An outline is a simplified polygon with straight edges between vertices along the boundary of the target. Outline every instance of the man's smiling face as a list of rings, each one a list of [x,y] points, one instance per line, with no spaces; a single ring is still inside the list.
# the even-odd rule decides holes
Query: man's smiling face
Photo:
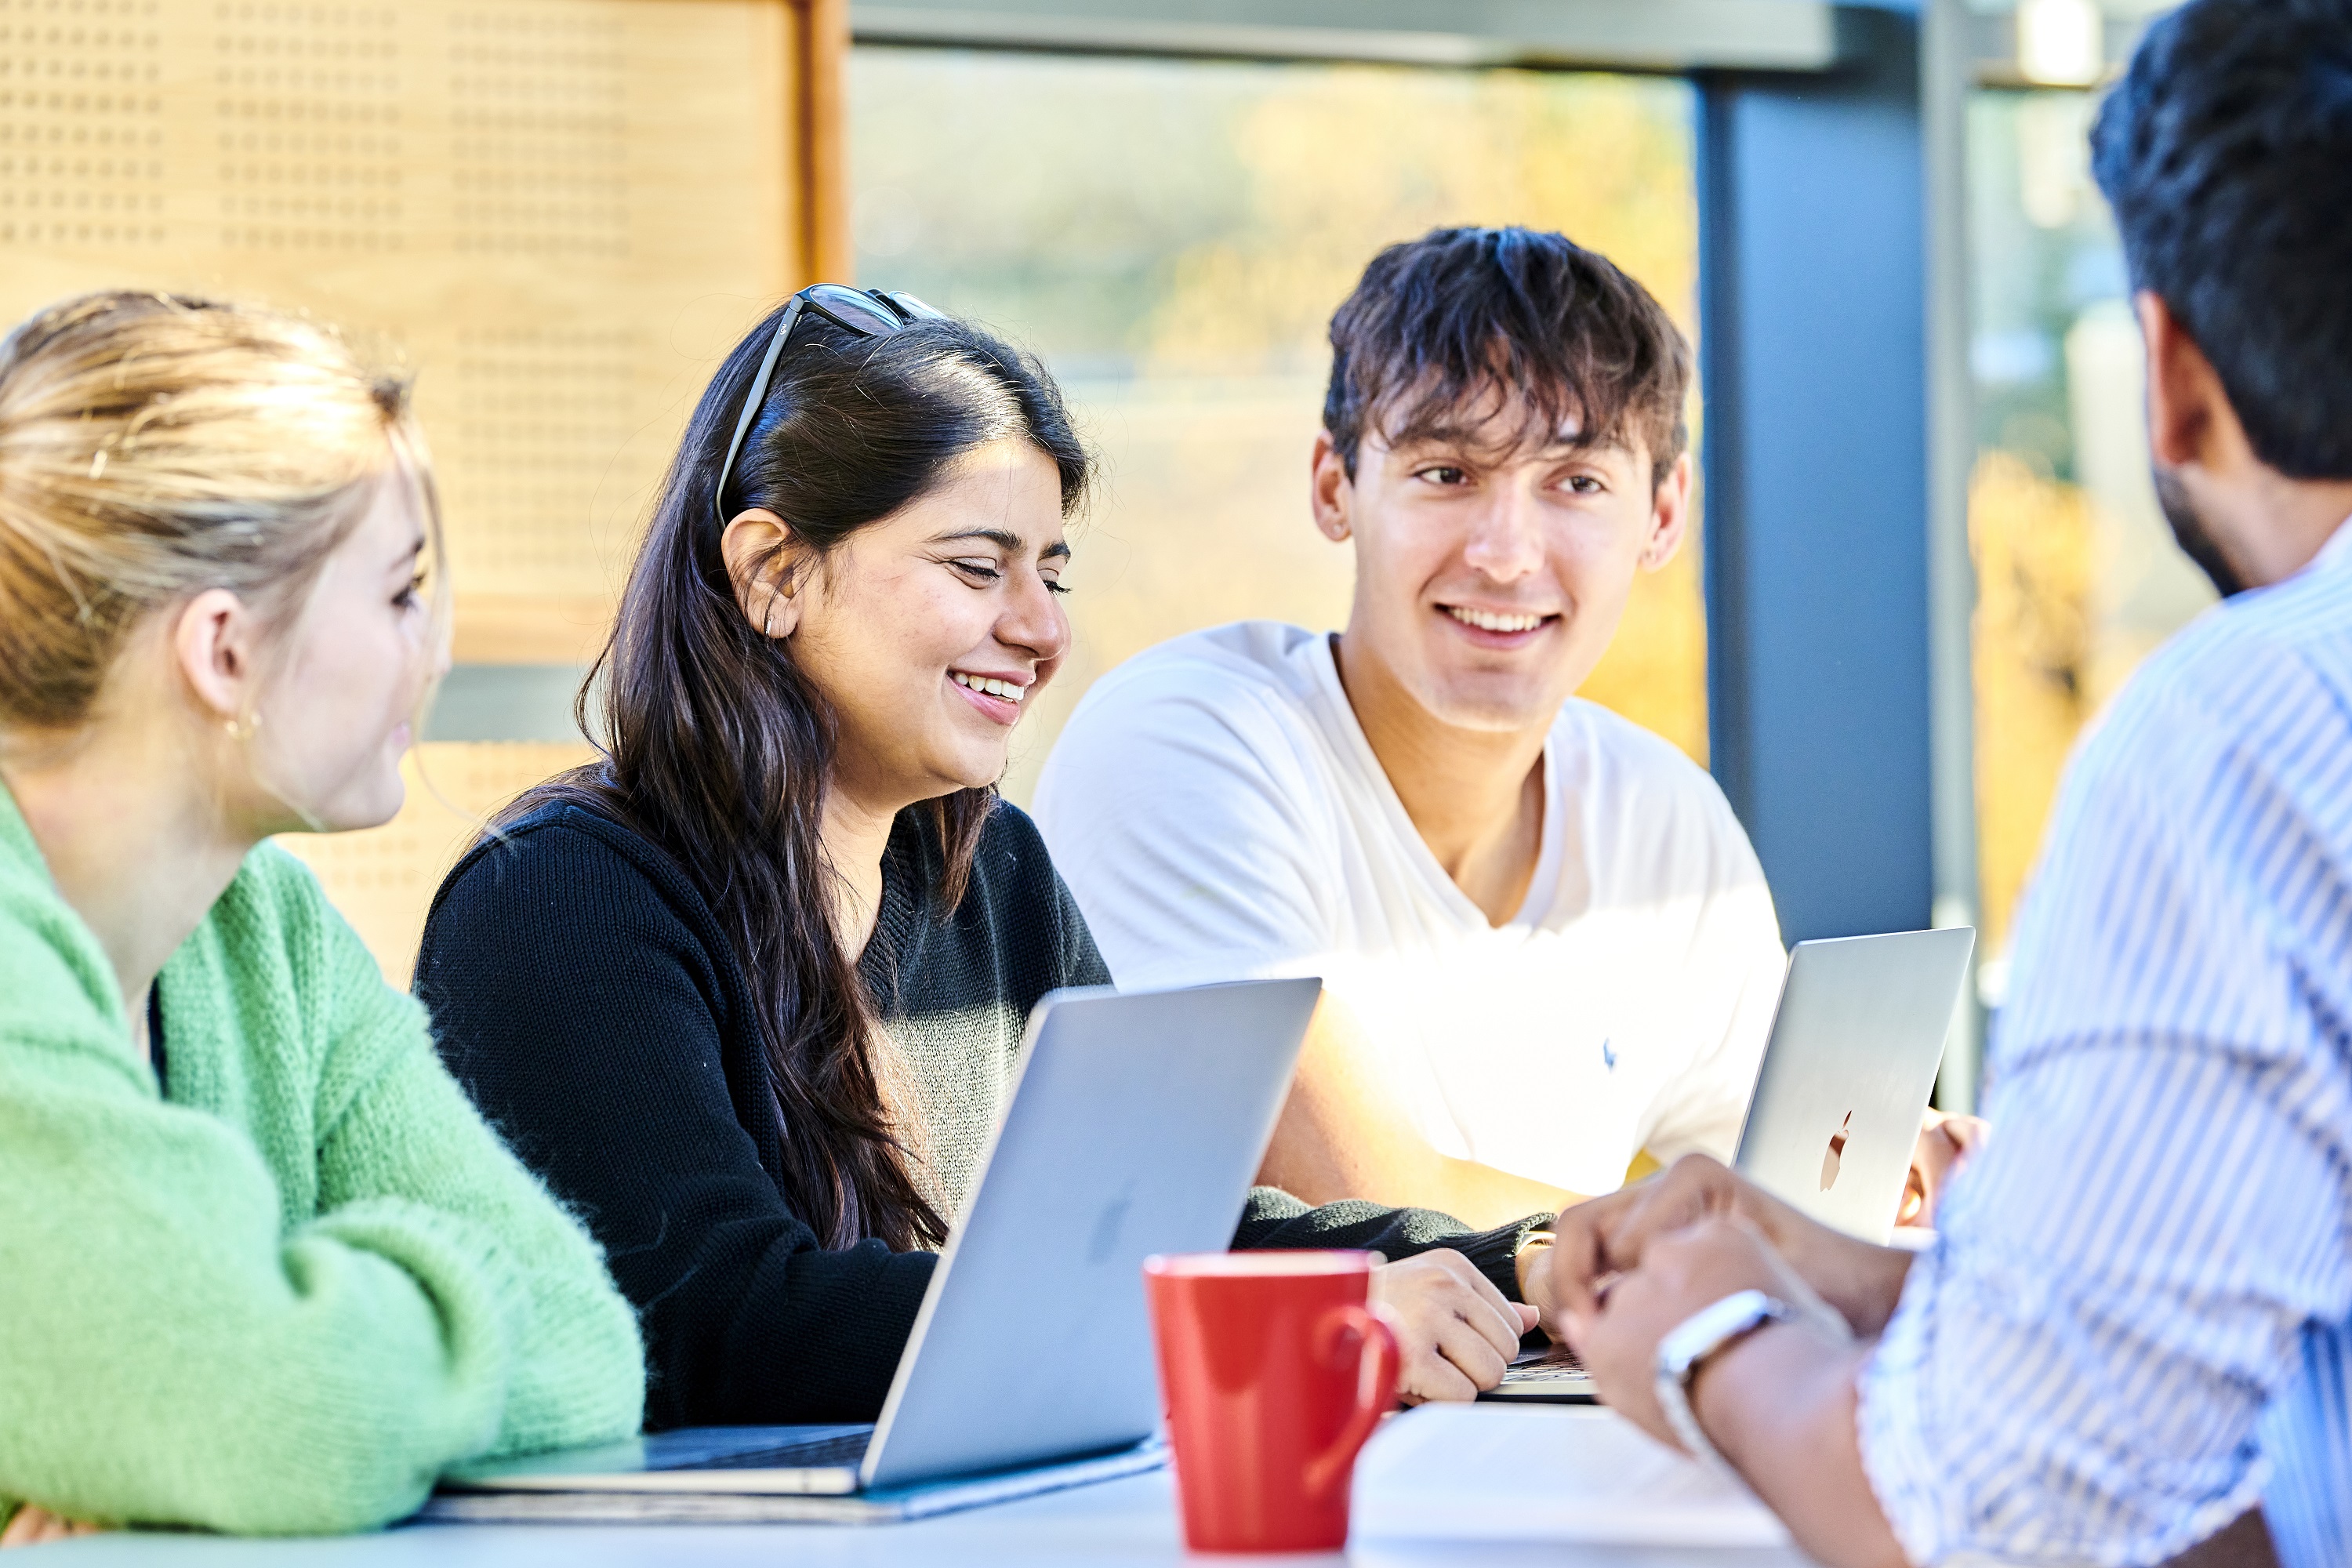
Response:
[[[1636,572],[1662,567],[1680,544],[1687,515],[1691,468],[1686,457],[1660,477],[1633,437],[1582,445],[1572,426],[1543,447],[1517,438],[1528,426],[1528,411],[1515,399],[1468,427],[1390,441],[1367,429],[1351,479],[1326,435],[1316,447],[1315,500],[1318,524],[1330,537],[1354,539],[1357,574],[1348,638],[1352,657],[1370,656],[1439,722],[1465,729],[1515,731],[1547,724],[1602,658],[1622,617]]]

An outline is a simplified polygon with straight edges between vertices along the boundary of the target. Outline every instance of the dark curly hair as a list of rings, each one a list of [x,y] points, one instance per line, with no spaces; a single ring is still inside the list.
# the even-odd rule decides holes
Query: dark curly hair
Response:
[[[2092,135],[2095,174],[2116,215],[2134,287],[2158,294],[2212,364],[2257,456],[2283,474],[2301,479],[2352,478],[2352,0],[2193,0],[2152,24],[2124,78],[2103,103]]]

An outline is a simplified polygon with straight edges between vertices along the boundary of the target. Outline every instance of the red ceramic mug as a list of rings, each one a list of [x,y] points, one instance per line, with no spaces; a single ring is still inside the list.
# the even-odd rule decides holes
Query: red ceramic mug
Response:
[[[1349,1483],[1356,1454],[1394,1400],[1401,1352],[1387,1314],[1368,1303],[1373,1254],[1335,1251],[1268,1251],[1150,1258],[1144,1266],[1187,1543],[1193,1550],[1217,1552],[1321,1551],[1344,1546],[1348,1531]]]

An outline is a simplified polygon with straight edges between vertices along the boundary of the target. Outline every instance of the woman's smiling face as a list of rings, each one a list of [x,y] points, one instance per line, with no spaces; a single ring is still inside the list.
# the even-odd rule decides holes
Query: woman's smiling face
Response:
[[[769,605],[762,587],[745,595],[746,611],[772,635],[787,638],[792,658],[834,709],[839,727],[832,787],[877,813],[996,781],[1005,769],[1012,730],[1031,700],[1058,668],[1071,641],[1058,582],[1066,558],[1059,473],[1053,460],[1027,441],[1007,438],[959,458],[941,483],[888,517],[856,531],[820,563],[802,570],[791,598]]]

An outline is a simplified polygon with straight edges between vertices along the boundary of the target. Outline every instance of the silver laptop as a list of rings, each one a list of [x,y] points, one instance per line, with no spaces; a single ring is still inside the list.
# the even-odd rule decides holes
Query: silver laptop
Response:
[[[1945,1043],[1967,978],[1976,931],[1960,927],[1800,943],[1794,950],[1735,1162],[1736,1169],[1767,1191],[1824,1224],[1882,1246],[1891,1236]]]
[[[1881,1245],[1889,1239],[1974,943],[1973,928],[1945,929],[1799,942],[1790,960],[1734,1165],[1761,1187],[1823,1223]],[[1485,1399],[1559,1403],[1591,1403],[1591,1382],[1567,1345],[1554,1345],[1525,1352]]]
[[[475,1464],[444,1478],[444,1489],[475,1492],[851,1494],[1135,1449],[1151,1440],[1160,1412],[1140,1266],[1149,1255],[1226,1249],[1280,1110],[1321,983],[1299,978],[1124,994],[1106,989],[1055,992],[1033,1013],[1008,1109],[936,1268],[878,1421],[874,1426],[696,1428],[594,1448]]]

